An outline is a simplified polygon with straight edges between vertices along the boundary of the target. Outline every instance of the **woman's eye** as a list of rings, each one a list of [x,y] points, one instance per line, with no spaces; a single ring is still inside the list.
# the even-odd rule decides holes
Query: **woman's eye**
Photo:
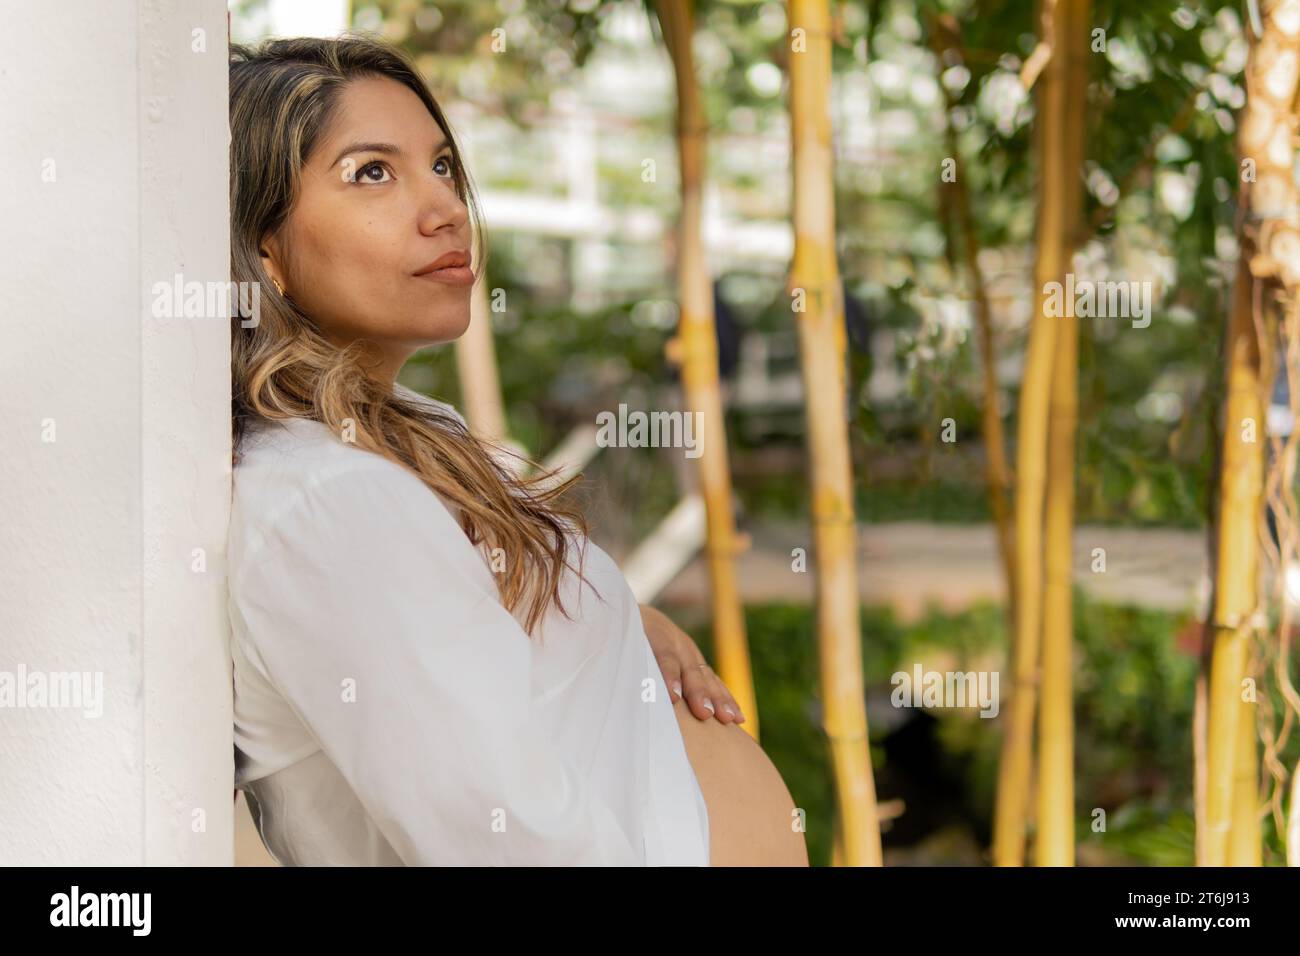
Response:
[[[371,175],[376,171],[381,174],[386,175],[387,171],[383,164],[376,161],[367,164],[358,169],[354,181],[370,183],[376,183],[385,182],[385,179],[375,178]]]
[[[445,167],[446,172],[440,175],[451,176],[454,171],[452,167],[452,162],[450,157],[439,157],[435,162],[434,168],[436,172],[440,164]]]

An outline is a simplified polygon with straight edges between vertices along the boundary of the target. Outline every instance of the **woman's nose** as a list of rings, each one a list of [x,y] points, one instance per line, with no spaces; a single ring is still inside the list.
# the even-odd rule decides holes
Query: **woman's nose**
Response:
[[[456,192],[455,185],[444,177],[438,177],[430,172],[431,181],[424,186],[419,225],[422,234],[430,235],[444,228],[460,229],[468,222],[468,209]]]

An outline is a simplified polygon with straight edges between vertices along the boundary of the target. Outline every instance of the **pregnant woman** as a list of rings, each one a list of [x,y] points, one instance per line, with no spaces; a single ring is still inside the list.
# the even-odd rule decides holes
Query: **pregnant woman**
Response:
[[[230,71],[232,280],[262,284],[258,307],[232,320],[235,474],[229,546],[237,788],[244,790],[266,847],[284,865],[808,865],[794,801],[768,757],[740,726],[743,715],[689,638],[658,611],[639,606],[611,558],[587,538],[583,517],[561,497],[566,486],[516,477],[505,452],[472,436],[457,410],[396,383],[399,368],[416,349],[456,339],[469,324],[474,238],[470,182],[443,112],[409,62],[396,50],[365,38],[279,40],[232,50]]]

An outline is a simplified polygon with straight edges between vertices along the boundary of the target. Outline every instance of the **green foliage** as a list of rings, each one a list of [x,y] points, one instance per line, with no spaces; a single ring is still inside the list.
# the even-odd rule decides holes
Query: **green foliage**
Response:
[[[407,48],[433,85],[436,94],[472,98],[483,108],[525,124],[543,106],[553,86],[571,82],[599,42],[609,42],[601,33],[614,4],[556,2],[501,4],[458,0],[412,3],[402,0],[357,0],[351,12],[355,29],[376,33]]]
[[[850,355],[855,471],[863,517],[984,521],[979,357],[967,306],[971,290],[958,253],[961,241],[939,171],[946,156],[945,123],[958,133],[957,170],[971,199],[986,280],[1005,291],[995,298],[1002,411],[1009,443],[1014,441],[1018,360],[1024,347],[1023,304],[1030,298],[1037,176],[1031,148],[1035,101],[1020,88],[1019,71],[1039,42],[1033,0],[883,0],[838,6],[833,48],[837,76],[868,82],[870,111],[883,134],[870,162],[851,151],[836,165],[838,243],[844,280],[889,344],[878,360],[857,351]],[[1084,170],[1086,271],[1160,280],[1151,326],[1140,330],[1114,318],[1081,322],[1078,518],[1091,522],[1192,525],[1206,521],[1222,370],[1218,346],[1234,249],[1235,113],[1242,97],[1240,12],[1234,3],[1158,0],[1138,5],[1094,2]],[[672,323],[637,325],[646,303],[674,298],[669,260],[633,246],[618,251],[622,288],[602,290],[597,310],[572,309],[567,240],[493,236],[492,286],[506,289],[510,309],[494,318],[510,421],[532,449],[553,446],[592,395],[639,400],[669,375],[661,353]],[[581,86],[583,66],[619,56],[628,41],[612,24],[632,11],[659,33],[652,3],[563,2],[511,5],[363,0],[354,15],[409,48],[439,90],[526,130],[537,122],[555,90]],[[789,27],[781,4],[709,2],[696,4],[696,65],[711,133],[757,134],[780,127],[786,120],[784,76]],[[672,138],[674,99],[668,94],[656,110],[625,129],[600,156],[600,199],[618,208],[647,201],[637,156],[659,156],[663,201],[675,202]],[[766,176],[713,147],[711,171],[729,206],[762,220],[787,213]],[[774,274],[767,303],[747,311],[746,334],[787,337],[794,324]],[[539,157],[527,173],[488,165],[485,186],[553,193],[564,184]],[[783,490],[736,475],[747,505],[788,513],[804,494],[795,479]],[[960,37],[936,58],[929,38],[935,16],[951,15]],[[423,378],[451,395],[450,362],[442,357],[422,359],[437,375]],[[952,418],[965,453],[954,457],[937,438],[943,419]],[[891,399],[868,388],[884,372],[903,384]],[[803,439],[801,415],[772,423],[796,442]],[[743,446],[750,422],[734,418],[733,440]],[[490,48],[497,29],[504,30],[505,51]],[[944,109],[945,88],[956,106]]]
[[[1080,863],[1099,865],[1191,865],[1195,853],[1192,814],[1192,704],[1197,660],[1174,639],[1186,621],[1172,614],[1097,603],[1076,592],[1074,690],[1077,837]],[[833,795],[825,736],[817,722],[819,700],[814,612],[806,606],[764,605],[745,609],[764,750],[778,767],[798,805],[807,811],[809,853],[814,866],[830,863]],[[954,615],[934,610],[907,624],[884,608],[864,608],[861,615],[863,664],[869,714],[889,709],[890,675],[921,662],[928,669],[999,669],[1004,703],[1010,688],[1003,609],[985,604]],[[986,720],[956,711],[935,711],[944,764],[959,768],[963,809],[969,821],[991,821],[1005,705],[996,719]],[[869,718],[874,766],[878,782],[890,776],[883,754],[883,721]],[[713,639],[707,622],[693,623],[688,612],[674,613],[711,657]],[[1283,846],[1270,826],[1265,829],[1270,862],[1280,860]],[[1094,810],[1105,810],[1106,832],[1093,832]],[[894,796],[882,786],[881,800]]]
[[[1113,318],[1081,322],[1078,519],[1114,523],[1196,524],[1205,521],[1222,369],[1217,349],[1232,266],[1236,184],[1235,111],[1241,106],[1244,43],[1237,6],[1225,3],[1166,0],[1135,5],[1106,1],[1094,4],[1086,130],[1084,263],[1075,271],[1126,278],[1163,276],[1163,301],[1157,301],[1150,327],[1139,330]],[[948,150],[940,132],[946,120],[958,131],[957,167],[971,199],[986,282],[1004,282],[1019,269],[1022,301],[1030,300],[1036,174],[1030,147],[1035,103],[1020,92],[1018,73],[1039,40],[1032,0],[1004,0],[976,3],[893,0],[870,5],[870,61],[883,75],[898,65],[925,62],[957,100],[949,116],[922,103],[917,84],[880,83],[879,112],[915,115],[919,131],[876,172],[877,185],[864,196],[841,201],[862,209],[876,231],[900,238],[887,249],[865,248],[861,270],[872,273],[871,296],[887,300],[879,322],[897,331],[896,371],[907,380],[906,392],[890,405],[864,395],[869,370],[855,369],[862,461],[917,446],[915,481],[952,483],[953,472],[931,474],[937,420],[953,416],[962,436],[980,433],[978,356],[970,336],[934,325],[934,300],[968,294],[968,279],[954,263],[952,214],[938,172]],[[961,36],[937,62],[927,49],[934,15],[953,15]],[[1016,356],[1023,350],[1023,325],[1008,325],[1002,309],[1000,356]],[[1003,376],[1007,434],[1015,437],[1015,379]],[[936,222],[944,238],[942,259],[926,237]]]

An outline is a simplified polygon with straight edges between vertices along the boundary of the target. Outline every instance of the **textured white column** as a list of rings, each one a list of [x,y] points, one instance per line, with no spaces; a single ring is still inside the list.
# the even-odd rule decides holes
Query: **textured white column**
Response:
[[[0,285],[8,299],[0,314],[0,864],[76,865],[193,864],[232,863],[232,744],[224,556],[230,489],[229,322],[219,314],[158,316],[156,282],[224,283],[229,279],[226,9],[221,0],[70,0],[7,5],[0,43],[5,88],[0,98],[0,162],[8,181],[0,196]],[[43,679],[53,690],[44,703],[32,696]]]

